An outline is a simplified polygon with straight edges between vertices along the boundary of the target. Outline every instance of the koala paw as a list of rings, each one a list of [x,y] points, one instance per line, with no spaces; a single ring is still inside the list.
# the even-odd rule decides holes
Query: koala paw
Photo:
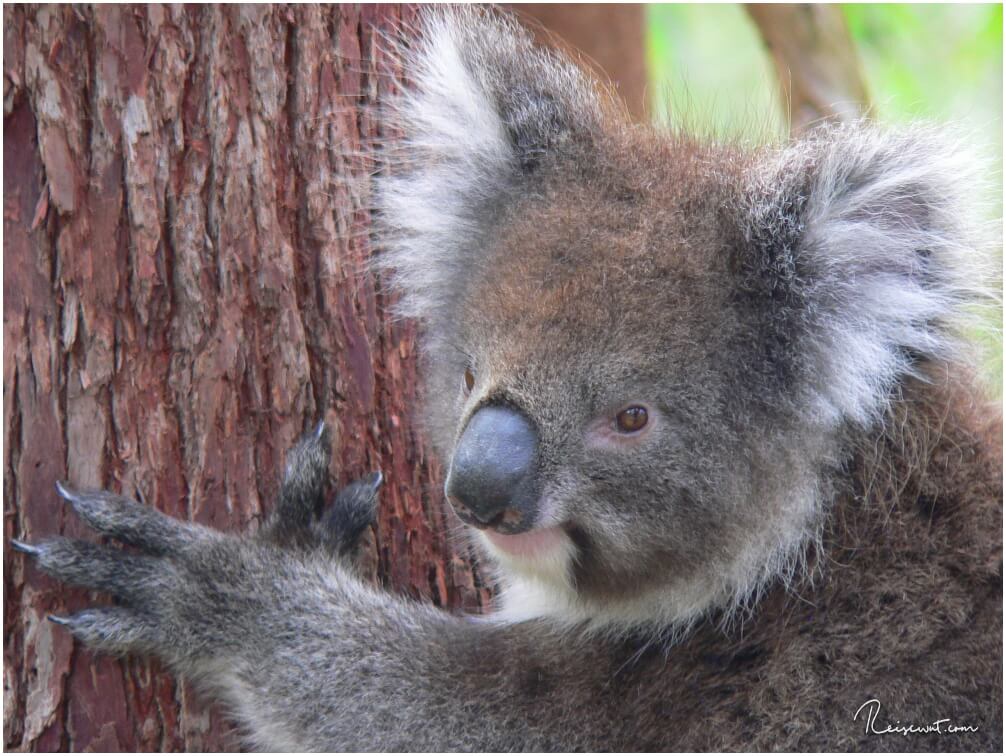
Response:
[[[110,594],[123,605],[87,609],[71,617],[49,616],[51,621],[67,627],[77,637],[102,651],[117,654],[134,653],[158,653],[167,656],[174,645],[193,642],[193,628],[183,627],[177,616],[179,604],[186,601],[187,585],[198,583],[193,567],[204,554],[226,549],[227,542],[236,540],[205,527],[176,520],[127,498],[107,491],[77,492],[57,483],[59,493],[91,528],[139,550],[134,553],[90,542],[59,537],[47,539],[33,546],[13,539],[12,547],[31,556],[44,572],[65,583]]]
[[[362,534],[373,519],[381,474],[374,473],[340,490],[330,511],[322,513],[330,453],[327,431],[321,426],[290,449],[275,512],[256,536],[245,538],[227,535],[197,524],[180,521],[121,495],[105,491],[77,492],[57,483],[59,493],[91,528],[136,550],[127,552],[112,546],[58,537],[33,545],[12,539],[12,548],[31,556],[45,573],[69,584],[110,594],[119,603],[114,606],[90,608],[69,617],[49,617],[92,647],[113,654],[141,653],[157,655],[184,669],[197,658],[241,647],[248,635],[241,627],[270,610],[270,597],[297,592],[298,566],[328,555],[346,563]],[[291,584],[279,591],[276,580],[288,580]]]

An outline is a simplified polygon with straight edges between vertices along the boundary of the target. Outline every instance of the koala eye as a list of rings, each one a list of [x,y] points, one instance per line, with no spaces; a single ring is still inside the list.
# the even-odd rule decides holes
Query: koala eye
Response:
[[[628,434],[637,432],[643,429],[646,425],[648,421],[648,414],[646,408],[639,406],[632,406],[620,411],[616,417],[616,424],[619,432]]]
[[[467,366],[463,374],[462,390],[466,396],[470,394],[474,387],[475,383],[475,376],[470,367]]]

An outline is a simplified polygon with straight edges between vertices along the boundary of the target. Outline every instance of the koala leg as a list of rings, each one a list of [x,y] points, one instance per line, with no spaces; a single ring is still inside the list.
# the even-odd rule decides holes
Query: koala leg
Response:
[[[60,485],[59,492],[91,527],[132,549],[58,537],[31,544],[14,541],[12,547],[32,557],[41,569],[58,580],[109,594],[117,602],[50,619],[93,648],[116,655],[154,655],[222,702],[251,746],[270,751],[512,750],[526,742],[513,739],[541,710],[539,679],[544,675],[556,681],[554,690],[578,689],[562,684],[567,671],[589,655],[575,642],[557,643],[552,627],[534,623],[511,626],[455,616],[428,605],[378,591],[361,580],[347,560],[370,519],[381,476],[376,473],[339,491],[330,512],[319,512],[327,477],[328,453],[324,431],[302,440],[289,454],[277,510],[254,536],[230,535],[174,519],[126,497],[106,491],[76,492]],[[527,745],[555,746],[548,738],[528,739]],[[529,689],[526,668],[534,670],[535,685]],[[575,710],[571,701],[561,701],[561,709]]]

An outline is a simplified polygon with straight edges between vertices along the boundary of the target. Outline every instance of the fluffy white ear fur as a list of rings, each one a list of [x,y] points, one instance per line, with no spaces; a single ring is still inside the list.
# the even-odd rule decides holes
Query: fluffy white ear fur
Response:
[[[600,122],[600,101],[593,80],[569,61],[533,45],[529,33],[510,17],[473,7],[427,9],[421,17],[417,47],[398,49],[411,85],[401,96],[389,102],[385,120],[403,135],[384,155],[385,172],[377,186],[378,227],[384,250],[376,262],[402,294],[398,310],[403,315],[429,321],[451,308],[452,295],[477,257],[484,233],[526,174],[526,157],[552,149],[568,129],[590,129]]]
[[[959,327],[967,305],[987,298],[982,286],[989,268],[983,224],[974,208],[980,167],[967,151],[930,128],[918,126],[893,134],[863,123],[821,127],[816,133],[773,154],[757,178],[751,215],[752,228],[792,227],[794,207],[798,218],[792,260],[801,297],[807,308],[803,349],[809,349],[815,375],[810,380],[808,412],[828,425],[848,420],[865,426],[884,410],[895,380],[925,359],[952,360],[961,346]]]
[[[404,136],[387,161],[388,175],[378,182],[379,221],[386,251],[377,260],[379,267],[390,269],[392,286],[401,290],[400,315],[428,319],[447,304],[442,290],[453,274],[462,274],[466,246],[477,238],[477,207],[498,196],[510,172],[512,156],[502,121],[487,91],[465,62],[456,27],[447,15],[429,14],[422,28],[421,48],[406,55],[409,74],[415,84],[393,103],[392,119]]]

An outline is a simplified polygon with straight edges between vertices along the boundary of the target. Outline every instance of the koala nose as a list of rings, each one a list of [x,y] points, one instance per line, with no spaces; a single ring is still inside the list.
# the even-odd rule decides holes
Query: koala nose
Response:
[[[532,528],[537,510],[538,488],[535,470],[538,446],[538,433],[532,422],[522,413],[510,406],[490,405],[479,409],[471,418],[456,447],[445,487],[447,497],[461,519],[476,527],[493,529],[503,533],[518,533]]]

